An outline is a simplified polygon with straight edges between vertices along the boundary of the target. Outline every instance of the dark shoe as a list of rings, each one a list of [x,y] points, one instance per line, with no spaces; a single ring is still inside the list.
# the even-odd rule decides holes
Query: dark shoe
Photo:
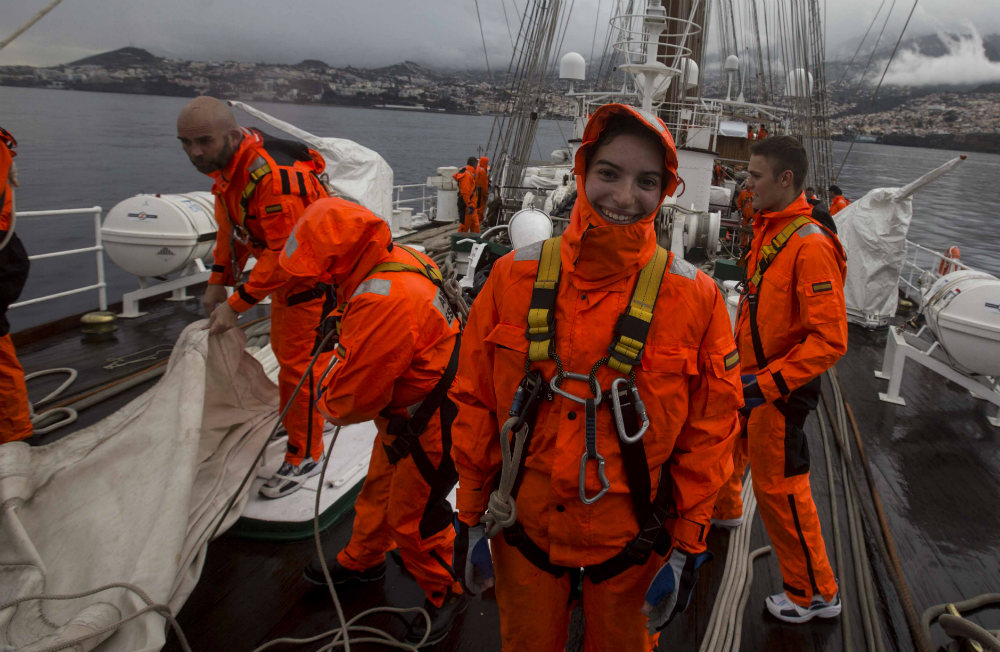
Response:
[[[386,572],[386,565],[384,561],[380,564],[365,570],[355,570],[342,567],[335,555],[326,560],[328,570],[334,585],[337,586],[370,582],[383,578]],[[305,568],[303,572],[304,579],[316,585],[325,586],[326,580],[319,560],[314,558]]]
[[[449,591],[441,607],[436,607],[426,598],[423,607],[430,617],[430,631],[425,641],[421,643],[426,631],[426,621],[423,616],[419,614],[412,620],[405,638],[406,643],[426,647],[437,644],[447,637],[456,618],[465,611],[468,605],[468,600],[465,594],[456,594]]]

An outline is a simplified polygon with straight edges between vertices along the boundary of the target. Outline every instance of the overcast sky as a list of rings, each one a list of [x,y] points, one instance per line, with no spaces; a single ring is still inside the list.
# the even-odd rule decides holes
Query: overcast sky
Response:
[[[438,67],[485,68],[506,69],[510,56],[512,39],[525,0],[286,0],[65,0],[0,53],[0,65],[24,64],[40,66],[57,64],[130,45],[144,48],[161,57],[200,60],[233,60],[292,63],[311,57],[335,66],[377,67],[407,60]],[[907,35],[943,30],[988,34],[1000,32],[1000,0],[920,0]],[[913,3],[907,0],[828,0],[828,53],[836,50],[839,43],[862,36],[882,3],[884,12],[895,3],[888,32],[898,33]],[[562,0],[574,8],[563,51],[573,49],[588,57],[601,50],[612,0]],[[976,51],[975,38],[971,45],[957,44],[953,58],[940,64],[935,74],[948,79],[956,69],[986,80],[1000,80],[1000,65],[990,64]],[[51,0],[0,0],[0,38],[5,38],[48,4]],[[905,81],[907,71],[927,69],[927,61],[911,58],[895,72]]]

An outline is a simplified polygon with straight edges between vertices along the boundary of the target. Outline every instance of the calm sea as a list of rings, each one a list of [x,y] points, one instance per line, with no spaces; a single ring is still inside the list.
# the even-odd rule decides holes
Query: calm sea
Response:
[[[210,189],[210,180],[193,169],[176,141],[175,119],[187,99],[179,98],[0,87],[0,124],[12,132],[19,141],[17,160],[20,182],[17,194],[18,210],[42,210],[101,206],[105,212],[123,199],[139,193],[182,193]],[[492,117],[263,103],[253,106],[318,135],[347,138],[379,152],[394,170],[396,183],[423,183],[440,165],[462,165],[467,156],[478,155],[490,136]],[[998,234],[995,184],[1000,175],[1000,155],[971,154],[964,164],[915,196],[910,239],[940,251],[955,243],[961,247],[964,262],[1000,275],[1000,263],[992,248]],[[900,187],[961,152],[856,143],[839,177],[839,185],[852,200],[874,187]],[[94,241],[90,219],[78,216],[41,220],[25,219],[17,230],[31,254],[83,246]],[[96,281],[96,266],[90,253],[72,257],[36,261],[22,299]],[[12,311],[9,316],[15,331],[55,317],[95,308],[96,292]],[[546,160],[551,151],[563,145],[572,130],[569,122],[541,121],[534,156]],[[122,293],[138,288],[136,279],[106,260],[109,301],[118,301]],[[839,168],[848,144],[834,142],[834,166]],[[240,123],[278,132],[237,111]]]

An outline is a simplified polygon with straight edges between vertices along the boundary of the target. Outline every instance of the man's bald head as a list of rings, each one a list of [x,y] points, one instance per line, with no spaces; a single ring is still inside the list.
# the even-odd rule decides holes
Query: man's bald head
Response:
[[[221,101],[213,97],[201,96],[192,100],[181,110],[177,120],[177,135],[186,154],[198,170],[207,174],[223,169],[232,157],[242,138],[242,133],[230,109]]]

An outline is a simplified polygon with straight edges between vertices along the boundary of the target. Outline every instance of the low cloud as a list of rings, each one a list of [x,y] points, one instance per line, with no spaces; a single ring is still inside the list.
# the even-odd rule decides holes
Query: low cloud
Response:
[[[970,34],[955,36],[939,32],[938,36],[948,49],[946,56],[932,57],[921,54],[915,49],[909,49],[898,52],[885,77],[885,84],[901,86],[952,85],[972,85],[993,82],[1000,82],[1000,62],[992,62],[986,56],[982,37],[976,30],[970,27]],[[882,61],[876,68],[884,70],[886,61]]]

